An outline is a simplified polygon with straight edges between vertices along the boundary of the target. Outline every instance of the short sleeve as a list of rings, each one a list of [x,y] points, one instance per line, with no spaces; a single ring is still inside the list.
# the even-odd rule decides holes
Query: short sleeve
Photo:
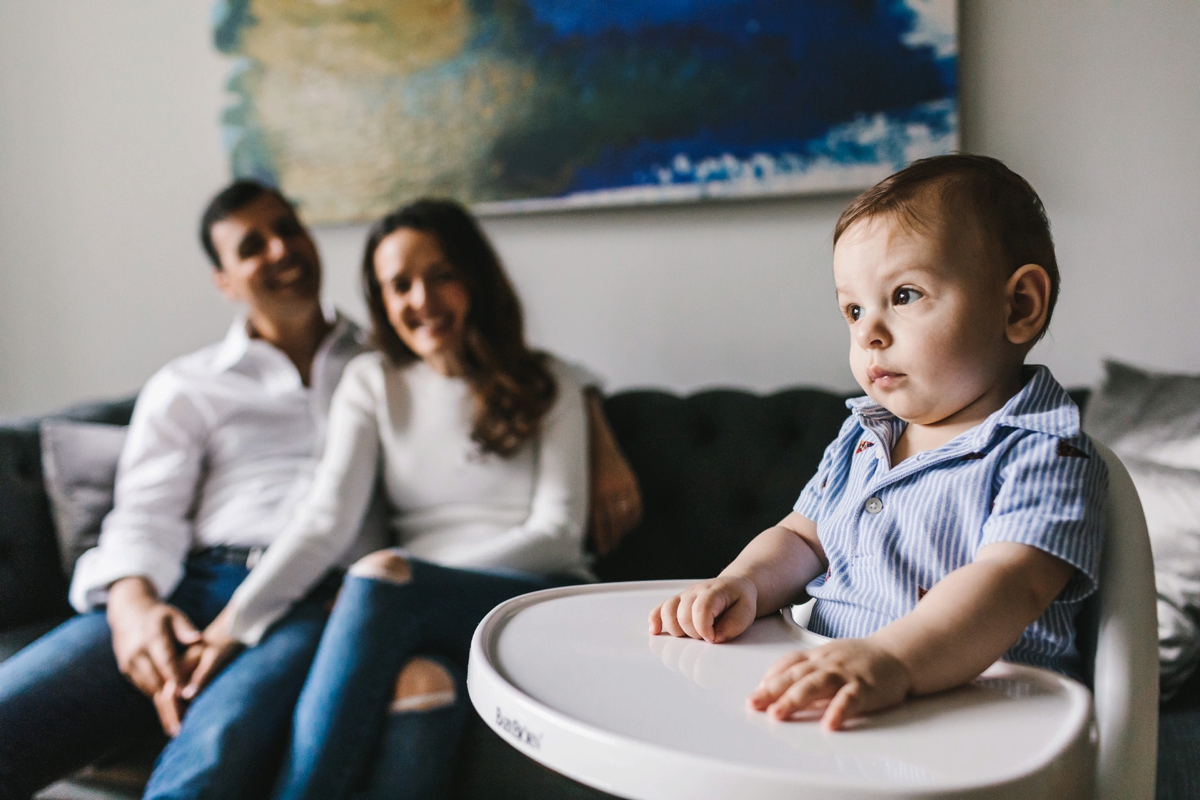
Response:
[[[836,439],[826,447],[816,472],[805,486],[793,507],[794,511],[814,522],[820,522],[821,512],[826,497],[837,489],[829,484],[839,482],[835,477],[836,465],[841,459],[848,440],[856,442],[861,432],[861,426],[855,416],[851,415],[843,424]]]
[[[979,547],[999,542],[1019,543],[1037,548],[1074,566],[1076,572],[1058,600],[1079,601],[1096,591],[1103,538],[1103,503],[1107,493],[1108,475],[1102,459],[1086,436],[1066,440],[1036,432],[1023,438],[1006,454],[997,474],[999,485],[990,514],[983,526]]]

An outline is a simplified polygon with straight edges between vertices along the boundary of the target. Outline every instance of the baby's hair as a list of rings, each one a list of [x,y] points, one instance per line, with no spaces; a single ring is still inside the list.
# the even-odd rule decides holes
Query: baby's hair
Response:
[[[862,220],[889,215],[912,229],[929,229],[941,221],[950,227],[955,216],[967,214],[973,216],[1003,273],[1009,276],[1025,264],[1039,264],[1050,277],[1050,294],[1046,319],[1038,338],[1045,334],[1059,294],[1060,277],[1048,220],[1043,204],[1030,184],[997,159],[976,155],[952,154],[918,160],[862,193],[844,209],[835,226],[834,246],[851,226]]]

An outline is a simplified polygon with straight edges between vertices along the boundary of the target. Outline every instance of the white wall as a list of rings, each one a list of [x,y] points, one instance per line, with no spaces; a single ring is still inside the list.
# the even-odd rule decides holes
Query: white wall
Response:
[[[44,411],[79,399],[122,395],[138,387],[164,360],[210,341],[228,324],[229,311],[213,291],[194,230],[208,195],[227,178],[216,123],[221,107],[225,65],[211,53],[207,1],[163,2],[124,0],[0,0],[0,413]]]
[[[130,393],[163,361],[222,336],[232,313],[212,291],[193,228],[205,201],[228,179],[216,128],[227,64],[209,48],[208,0],[0,0],[0,413],[45,411],[72,401]],[[1121,3],[1109,1],[969,3],[960,10],[964,149],[1002,157],[1040,190],[1053,222],[1065,287],[1052,335],[1036,354],[1071,385],[1094,381],[1106,355],[1165,369],[1200,371],[1200,208],[1200,2]],[[524,297],[533,341],[596,367],[613,386],[658,385],[683,390],[718,384],[766,389],[798,382],[849,389],[845,334],[834,307],[829,269],[830,230],[846,196],[823,198],[496,218],[486,222]],[[355,270],[363,229],[350,227],[318,230],[331,299],[359,316]]]
[[[967,149],[1001,158],[1031,181],[1043,199],[1052,223],[1063,280],[1063,293],[1048,341],[1033,353],[1069,384],[1091,383],[1101,374],[1100,359],[1114,357],[1161,369],[1200,372],[1200,136],[1200,1],[1137,3],[1108,0],[1024,3],[964,2],[961,28],[963,119]]]

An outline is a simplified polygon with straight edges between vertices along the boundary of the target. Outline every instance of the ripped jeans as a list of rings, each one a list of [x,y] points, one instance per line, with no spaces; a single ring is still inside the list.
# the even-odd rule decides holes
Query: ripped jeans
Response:
[[[517,595],[570,582],[537,576],[492,573],[448,568],[410,558],[411,576],[404,581],[348,574],[327,626],[294,715],[292,740],[274,795],[279,800],[336,800],[349,797],[398,799],[443,797],[449,792],[451,766],[470,706],[466,691],[465,666],[474,629],[491,608]],[[454,680],[455,689],[444,703],[419,709],[392,703],[398,673],[412,659],[419,656],[441,665]]]

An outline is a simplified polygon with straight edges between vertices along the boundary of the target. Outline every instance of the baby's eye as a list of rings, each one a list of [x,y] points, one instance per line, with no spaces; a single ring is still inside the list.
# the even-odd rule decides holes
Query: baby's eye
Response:
[[[923,293],[915,289],[906,287],[897,290],[894,297],[894,303],[897,305],[906,305],[911,303],[922,297]]]
[[[846,316],[851,321],[858,321],[862,315],[862,310],[860,306],[856,305],[850,305],[846,307]]]

